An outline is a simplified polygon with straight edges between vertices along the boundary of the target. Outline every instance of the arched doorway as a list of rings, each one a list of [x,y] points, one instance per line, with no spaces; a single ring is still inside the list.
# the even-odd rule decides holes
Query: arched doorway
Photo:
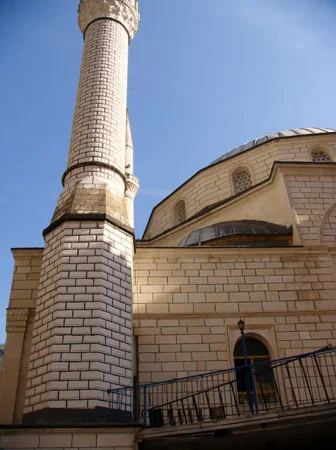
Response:
[[[260,404],[268,404],[276,402],[275,383],[270,362],[271,358],[270,354],[265,344],[255,337],[245,336],[247,359],[247,363],[252,366],[245,368],[245,359],[242,339],[238,340],[234,349],[234,363],[236,370],[237,387],[238,395],[238,400],[240,404],[249,404],[253,401],[257,401]]]

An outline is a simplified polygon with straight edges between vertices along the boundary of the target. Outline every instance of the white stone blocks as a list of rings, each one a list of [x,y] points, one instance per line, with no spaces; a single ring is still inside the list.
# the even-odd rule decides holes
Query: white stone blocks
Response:
[[[116,301],[98,285],[94,292],[89,292],[96,278],[91,276],[93,270],[99,279],[103,268],[112,292],[114,285],[108,269],[110,261],[114,264],[114,256],[113,252],[104,256],[98,256],[103,246],[109,244],[113,238],[114,228],[108,224],[82,222],[82,227],[85,232],[81,233],[82,228],[74,227],[66,223],[61,226],[57,235],[55,231],[48,236],[42,266],[42,273],[46,275],[41,283],[36,312],[35,331],[31,356],[31,369],[28,375],[28,389],[26,397],[26,412],[42,408],[42,400],[37,394],[44,392],[43,401],[58,400],[67,405],[69,400],[99,400],[108,407],[107,387],[109,382],[103,375],[111,375],[114,385],[131,383],[131,348],[121,349],[121,344],[127,344],[132,335],[130,300],[131,290],[122,288],[122,295],[115,291]],[[69,239],[75,231],[80,240],[89,237],[96,243],[98,235],[101,239],[99,245],[92,250],[100,262],[96,271],[96,263],[86,263],[88,256],[70,257],[75,268],[70,272],[65,270],[62,257],[66,240],[71,247]],[[118,263],[113,270],[113,275],[118,275],[117,268],[124,270],[117,279],[131,278],[132,238],[126,235],[123,240],[125,246],[122,258],[118,252]],[[32,369],[46,366],[46,373],[41,378]],[[63,281],[70,278],[76,280],[76,286],[63,285]],[[52,291],[44,289],[45,284],[54,286]],[[56,379],[52,380],[53,374],[57,374]],[[115,236],[121,236],[118,229]],[[87,381],[93,382],[88,386]],[[80,306],[78,310],[76,304]]]
[[[98,161],[113,165],[124,174],[125,168],[126,101],[127,62],[128,54],[128,39],[127,34],[122,26],[116,22],[103,19],[93,23],[87,30],[85,37],[85,45],[76,105],[68,164],[68,168],[77,163]],[[70,173],[66,179],[66,184],[74,174]],[[100,172],[92,165],[90,170]],[[85,139],[90,135],[91,139]],[[94,58],[96,63],[92,64]],[[86,176],[84,171],[82,176]]]

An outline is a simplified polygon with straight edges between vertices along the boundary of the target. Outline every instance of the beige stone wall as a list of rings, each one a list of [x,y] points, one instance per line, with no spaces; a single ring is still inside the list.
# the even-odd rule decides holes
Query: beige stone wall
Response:
[[[42,257],[43,253],[43,248],[30,248],[24,249],[13,249],[12,251],[15,265],[14,266],[12,284],[9,302],[9,308],[35,308],[36,304],[37,293],[40,275]]]
[[[153,246],[172,247],[176,246],[187,236],[194,230],[212,225],[222,221],[251,219],[249,220],[263,220],[287,226],[293,225],[293,245],[300,245],[301,241],[297,231],[296,220],[293,214],[293,209],[288,194],[287,189],[282,173],[282,169],[277,167],[273,174],[272,178],[264,185],[252,191],[247,192],[236,198],[235,198],[200,218],[194,220],[182,225],[177,229],[152,240],[149,244],[144,243],[145,246]]]
[[[236,324],[241,316],[246,320],[246,333],[262,339],[268,347],[272,358],[286,356],[316,349],[335,342],[335,270],[331,260],[336,260],[333,251],[323,247],[314,248],[262,249],[137,249],[135,262],[134,283],[134,326],[138,339],[140,382],[157,381],[212,370],[233,367],[233,348],[239,336]],[[18,392],[11,398],[3,399],[9,407],[0,409],[0,423],[20,423],[22,415],[26,372],[30,350],[33,315],[30,314],[23,338],[15,339],[12,355],[19,355],[19,362],[12,363],[7,356],[5,363],[9,369],[6,384],[6,391]],[[28,274],[40,272],[41,250],[27,249],[15,252],[16,260],[15,274],[24,273],[25,280],[14,278],[10,307],[30,305],[32,313],[36,294],[32,287]]]
[[[313,167],[299,166],[288,167],[284,169],[284,173],[285,181],[293,210],[301,243],[304,245],[318,245],[321,243],[331,246],[335,246],[335,226],[334,209],[336,194],[336,168],[321,164],[317,164]]]
[[[331,247],[335,245],[335,212],[334,208],[336,193],[336,166],[320,163],[310,165],[297,163],[295,165],[276,163],[272,176],[267,183],[225,203],[202,217],[189,222],[184,225],[151,241],[148,245],[155,246],[176,246],[182,239],[190,234],[193,230],[208,226],[221,221],[250,219],[259,220],[264,220],[284,225],[293,225],[293,245],[315,245],[324,244]]]
[[[246,322],[246,332],[263,338],[267,343],[272,357],[282,357],[317,349],[336,342],[335,301],[335,277],[330,255],[325,247],[316,248],[258,249],[137,249],[134,272],[134,303],[135,333],[138,337],[140,382],[149,382],[190,375],[201,372],[229,368],[233,363],[232,354],[236,339],[237,322],[242,316]]]
[[[321,243],[336,248],[336,205],[333,203],[325,215],[320,228],[320,237]]]
[[[319,145],[329,152],[334,161],[336,153],[336,136],[332,135],[325,135],[280,139],[272,141],[200,172],[159,205],[155,210],[150,221],[144,238],[149,239],[174,226],[173,214],[175,204],[180,200],[184,200],[186,205],[187,218],[192,216],[207,206],[230,197],[234,194],[234,188],[230,177],[236,169],[241,166],[247,167],[251,170],[253,184],[256,184],[268,178],[274,161],[311,161],[311,150]]]
[[[23,409],[29,358],[31,348],[32,332],[38,285],[40,276],[42,253],[43,249],[13,249],[13,254],[15,261],[12,285],[7,313],[6,328],[7,334],[4,358],[0,381],[0,405],[7,405],[0,408],[0,423],[4,424],[21,423]]]
[[[6,450],[12,449],[21,450],[26,450],[30,449],[35,450],[39,449],[70,450],[82,450],[86,449],[99,450],[135,450],[135,438],[136,434],[139,430],[135,428],[129,428],[128,430],[115,428],[105,429],[91,429],[88,427],[84,429],[46,429],[42,430],[36,429],[14,429],[10,430],[0,429],[0,448]]]

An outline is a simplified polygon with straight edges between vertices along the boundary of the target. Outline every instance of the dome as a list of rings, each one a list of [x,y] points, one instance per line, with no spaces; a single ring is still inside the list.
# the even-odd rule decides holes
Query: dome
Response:
[[[252,220],[238,220],[234,221],[222,222],[203,228],[193,231],[179,243],[179,247],[201,246],[212,241],[235,236],[255,237],[270,236],[292,236],[292,228],[290,225],[289,227],[264,221]]]
[[[336,129],[324,128],[300,128],[296,129],[291,129],[275,133],[269,134],[260,138],[251,141],[241,145],[230,151],[224,154],[208,165],[210,166],[230,158],[253,148],[270,141],[281,138],[287,138],[308,135],[314,135],[330,133],[336,133]]]

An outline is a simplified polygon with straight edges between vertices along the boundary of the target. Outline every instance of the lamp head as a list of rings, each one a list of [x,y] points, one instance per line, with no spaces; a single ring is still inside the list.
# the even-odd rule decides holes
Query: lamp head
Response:
[[[244,320],[240,319],[237,324],[240,331],[243,332],[245,328],[245,324]]]

